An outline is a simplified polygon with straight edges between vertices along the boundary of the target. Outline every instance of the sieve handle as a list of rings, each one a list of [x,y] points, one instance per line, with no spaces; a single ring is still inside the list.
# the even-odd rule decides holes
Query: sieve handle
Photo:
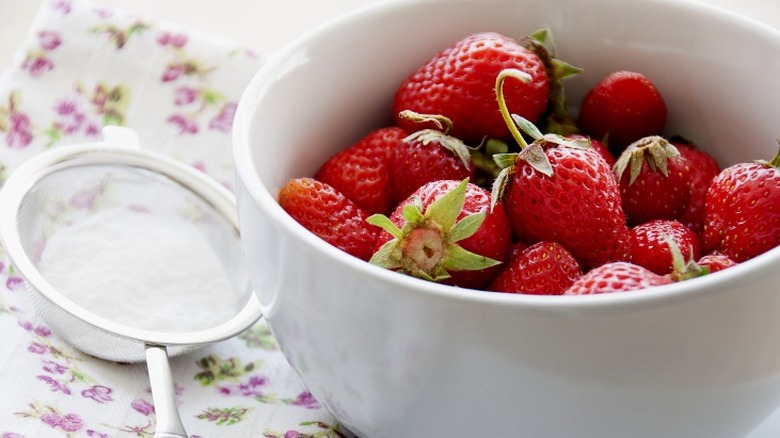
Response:
[[[175,397],[175,390],[166,347],[157,345],[146,344],[146,361],[156,416],[156,429],[153,438],[188,438],[180,417]]]

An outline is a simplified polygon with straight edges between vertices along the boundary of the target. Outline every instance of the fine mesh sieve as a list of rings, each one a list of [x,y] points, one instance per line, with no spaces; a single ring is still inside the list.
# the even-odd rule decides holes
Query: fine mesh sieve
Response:
[[[11,260],[28,285],[37,311],[61,337],[83,352],[107,360],[123,362],[146,361],[157,415],[156,438],[187,437],[176,406],[168,357],[237,335],[261,317],[259,303],[251,288],[242,257],[234,201],[230,192],[200,172],[166,156],[140,149],[134,132],[125,128],[108,127],[103,130],[104,142],[62,147],[48,151],[30,159],[13,172],[0,193],[0,236]],[[109,283],[97,298],[122,309],[131,302],[134,310],[172,309],[171,313],[142,325],[131,318],[122,322],[89,302],[73,299],[59,288],[60,284],[47,277],[44,266],[47,243],[52,247],[54,238],[114,212],[163,220],[177,225],[176,230],[195,230],[207,249],[203,254],[186,254],[188,260],[193,257],[209,257],[207,263],[216,260],[230,290],[214,290],[220,303],[224,303],[224,317],[211,320],[211,308],[203,320],[188,321],[186,329],[178,326],[202,304],[184,294],[146,297],[140,292],[128,297],[114,297]],[[128,265],[118,266],[110,281],[116,284],[133,285],[133,274]],[[65,248],[77,255],[81,239]],[[99,255],[106,258],[119,257],[122,249]],[[126,230],[131,233],[142,233],[150,230]],[[164,265],[155,267],[161,270],[168,268]]]

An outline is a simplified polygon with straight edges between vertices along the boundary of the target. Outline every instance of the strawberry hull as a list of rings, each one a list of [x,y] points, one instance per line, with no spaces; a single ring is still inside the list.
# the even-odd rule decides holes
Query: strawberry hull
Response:
[[[567,83],[567,96],[577,103],[598,79],[621,67],[648,73],[662,92],[670,111],[665,134],[681,134],[705,146],[723,166],[773,156],[780,99],[775,72],[780,70],[780,52],[780,32],[703,4],[684,1],[553,0],[411,1],[382,4],[319,28],[279,53],[259,72],[238,108],[234,134],[241,234],[253,284],[273,334],[313,395],[346,427],[363,437],[583,436],[680,437],[745,437],[780,405],[780,293],[780,251],[776,248],[713,275],[631,293],[584,296],[537,296],[483,292],[426,282],[370,265],[315,238],[281,209],[275,196],[288,179],[313,174],[327,158],[373,129],[386,125],[395,90],[407,75],[441,49],[471,33],[491,30],[516,37],[547,25],[554,31],[558,56],[585,70]],[[742,80],[744,71],[752,71],[750,81]]]

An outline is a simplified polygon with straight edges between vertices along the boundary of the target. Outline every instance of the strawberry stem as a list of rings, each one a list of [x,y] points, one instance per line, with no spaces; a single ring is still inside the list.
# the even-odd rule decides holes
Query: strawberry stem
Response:
[[[453,127],[453,123],[450,119],[443,115],[426,114],[422,114],[409,110],[405,110],[398,113],[400,118],[411,121],[415,123],[421,123],[432,122],[443,134],[449,134]]]
[[[517,79],[525,83],[529,83],[532,79],[531,76],[524,72],[517,69],[509,68],[501,71],[498,75],[496,80],[495,91],[500,112],[513,137],[517,142],[521,149],[525,149],[528,145],[517,127],[507,107],[503,91],[503,87],[505,80],[509,77]]]
[[[780,168],[780,148],[779,148],[777,153],[773,159],[772,160],[768,162],[768,165],[776,168]],[[780,138],[776,140],[780,146]]]

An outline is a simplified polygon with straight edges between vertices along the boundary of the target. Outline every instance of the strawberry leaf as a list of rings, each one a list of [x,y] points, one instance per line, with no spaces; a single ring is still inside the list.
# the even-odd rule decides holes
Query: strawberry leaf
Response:
[[[447,232],[452,229],[461,211],[465,201],[468,179],[464,179],[459,185],[449,192],[429,205],[425,213],[426,218],[433,221],[439,225],[443,231]]]
[[[389,233],[396,239],[402,238],[402,232],[387,216],[380,214],[374,214],[365,219],[369,224],[377,226],[381,228]]]
[[[524,132],[528,135],[535,140],[540,140],[543,136],[542,132],[531,122],[523,117],[516,114],[512,114],[511,117],[515,124]]]
[[[648,136],[634,142],[625,149],[618,158],[613,169],[619,181],[626,169],[630,169],[630,174],[629,185],[634,183],[642,171],[643,164],[646,160],[649,166],[653,172],[660,171],[664,177],[668,177],[669,173],[668,160],[680,156],[679,150],[664,138],[659,136]]]
[[[491,211],[494,209],[496,204],[502,199],[511,174],[515,168],[512,166],[506,166],[502,170],[496,178],[491,189]],[[510,154],[515,156],[518,154]]]
[[[407,223],[417,224],[421,223],[425,220],[425,216],[421,212],[419,206],[412,203],[403,207],[402,211],[402,215]]]
[[[400,240],[396,239],[392,239],[383,244],[372,256],[369,261],[370,263],[386,269],[396,270],[401,268],[400,259],[398,255],[400,251],[398,248]]]
[[[476,214],[471,214],[458,221],[450,231],[448,238],[449,242],[452,243],[465,239],[473,235],[483,223],[486,216],[485,213],[474,213]]]
[[[542,147],[539,143],[534,142],[518,154],[518,158],[527,162],[532,168],[545,175],[551,177],[553,174],[552,166]]]
[[[445,269],[457,271],[466,270],[481,270],[495,266],[502,263],[493,259],[473,253],[459,246],[452,246],[448,252],[448,256],[443,264],[443,268]]]

